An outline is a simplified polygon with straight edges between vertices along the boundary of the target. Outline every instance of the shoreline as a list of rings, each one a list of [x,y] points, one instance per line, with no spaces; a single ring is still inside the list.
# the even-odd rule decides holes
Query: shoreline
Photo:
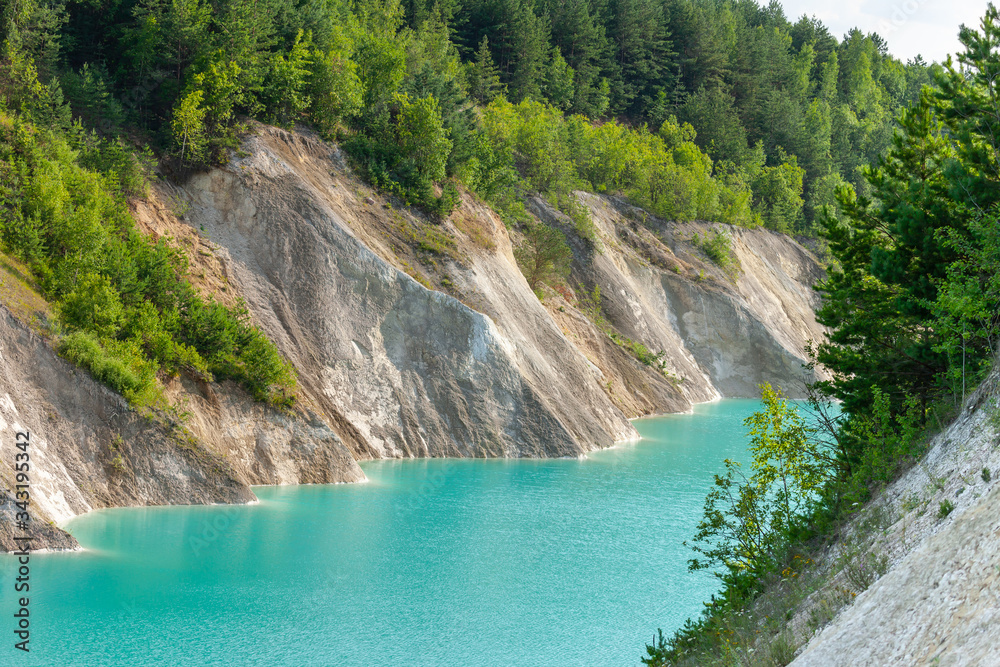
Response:
[[[322,484],[309,482],[299,483],[253,484],[247,486],[254,495],[253,499],[243,503],[214,502],[210,503],[180,503],[137,505],[127,505],[96,508],[73,516],[54,525],[71,536],[73,535],[64,525],[86,515],[107,510],[123,510],[182,507],[229,507],[261,505],[262,501],[254,493],[255,488],[313,486],[331,486],[363,484],[372,482],[366,475],[364,479],[353,481],[340,481]],[[589,460],[591,454],[602,451],[618,449],[637,444],[646,439],[641,434],[636,437],[618,440],[607,447],[600,448],[574,456],[548,457],[438,457],[386,458],[358,461],[359,465],[375,462],[396,463],[427,461],[455,462],[462,461],[500,461],[509,462],[575,460],[580,461]],[[712,404],[727,400],[760,400],[752,397],[724,397],[720,395],[710,400],[693,403],[690,409],[680,412],[668,412],[645,415],[629,419],[630,423],[640,420],[651,419],[676,415],[694,415],[696,406]],[[58,549],[43,547],[37,550],[31,550],[31,554],[62,553],[81,553],[89,550],[79,544],[76,548]],[[8,555],[14,553],[9,551],[0,551],[0,555]]]

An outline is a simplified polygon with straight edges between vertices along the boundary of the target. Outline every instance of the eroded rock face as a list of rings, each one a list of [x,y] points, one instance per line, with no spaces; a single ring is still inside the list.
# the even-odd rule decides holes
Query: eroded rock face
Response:
[[[170,503],[245,502],[253,499],[250,484],[354,482],[365,479],[357,461],[387,457],[574,457],[637,436],[629,417],[687,410],[694,403],[726,396],[756,396],[759,381],[776,381],[796,396],[806,340],[822,334],[812,317],[812,284],[821,273],[813,257],[789,239],[760,230],[735,230],[734,246],[744,269],[734,282],[690,244],[690,235],[709,225],[637,224],[631,208],[607,198],[580,194],[598,226],[604,253],[578,248],[572,282],[581,289],[602,285],[604,314],[619,334],[661,353],[662,368],[642,364],[572,299],[551,297],[540,303],[517,268],[510,233],[490,210],[467,195],[453,217],[436,228],[449,241],[433,255],[414,256],[413,245],[443,243],[412,211],[397,209],[350,174],[338,150],[309,135],[260,126],[229,166],[190,176],[179,186],[159,185],[152,200],[133,203],[138,226],[187,250],[196,287],[230,304],[244,299],[253,317],[293,364],[299,376],[299,405],[289,414],[255,403],[237,387],[182,378],[164,379],[168,396],[187,413],[182,425],[151,421],[129,409],[122,399],[61,359],[6,313],[0,319],[2,439],[23,424],[37,440],[39,526],[100,507]],[[10,548],[9,504],[0,505],[0,548]],[[35,546],[67,546],[72,540],[53,528]],[[559,215],[538,201],[536,214],[561,225]],[[12,461],[10,436],[0,448],[5,461]]]
[[[876,533],[869,548],[887,558],[891,567],[823,629],[815,635],[791,664],[795,667],[844,667],[858,665],[909,665],[974,666],[998,664],[997,647],[1000,643],[1000,496],[998,477],[1000,470],[1000,433],[994,416],[1000,408],[1000,365],[968,399],[960,415],[934,438],[926,456],[880,494],[875,502],[889,523]],[[953,508],[942,517],[938,509],[946,500]]]
[[[934,535],[878,581],[863,598],[859,598],[792,663],[796,667],[829,667],[865,664],[874,665],[920,665],[975,666],[995,664],[1000,616],[1000,561],[1000,489],[994,488],[983,500],[939,533]]]
[[[820,301],[812,286],[825,275],[812,254],[788,237],[762,228],[750,229],[726,227],[737,266],[729,273],[711,262],[691,241],[697,235],[704,238],[725,226],[702,223],[670,223],[649,218],[638,209],[618,201],[579,192],[604,240],[604,251],[600,254],[578,246],[572,276],[583,286],[600,285],[604,312],[618,331],[654,351],[662,351],[668,378],[680,379],[673,402],[678,410],[688,409],[690,404],[725,397],[757,397],[764,381],[781,388],[789,397],[804,398],[807,383],[827,377],[821,369],[817,373],[804,369],[808,341],[822,342],[826,330],[815,321],[814,311]],[[554,225],[565,224],[564,218],[541,200],[534,201],[534,212]],[[655,390],[657,383],[648,383],[648,389],[636,388],[638,392]]]
[[[511,257],[493,258],[484,252],[453,271],[467,283],[486,283],[492,318],[445,294],[424,287],[360,240],[355,231],[365,226],[363,202],[328,173],[336,164],[336,154],[324,144],[268,129],[250,140],[249,156],[234,162],[229,168],[193,178],[184,188],[191,200],[188,220],[225,251],[237,284],[258,322],[300,370],[300,382],[308,399],[331,415],[339,415],[357,430],[353,453],[359,457],[473,456],[575,456],[636,435],[625,414],[610,403],[600,384],[600,375],[561,333],[523,280]]]

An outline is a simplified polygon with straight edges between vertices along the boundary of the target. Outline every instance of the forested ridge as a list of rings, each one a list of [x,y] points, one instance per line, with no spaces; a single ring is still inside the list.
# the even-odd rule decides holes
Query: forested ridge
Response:
[[[880,37],[853,31],[840,40],[811,18],[790,22],[777,4],[672,0],[401,3],[397,0],[10,0],[3,8],[0,71],[4,158],[2,239],[6,250],[29,265],[45,297],[58,306],[57,334],[63,353],[139,404],[158,403],[157,371],[239,379],[256,397],[290,405],[295,377],[268,341],[249,322],[246,311],[203,301],[186,283],[183,257],[133,231],[125,203],[144,195],[155,171],[174,178],[226,162],[253,120],[285,126],[306,125],[344,146],[359,172],[374,185],[438,219],[451,213],[461,188],[473,191],[524,232],[518,258],[534,289],[563,280],[570,257],[562,234],[527,215],[523,196],[540,192],[574,220],[572,231],[600,250],[594,226],[571,192],[581,189],[622,195],[656,215],[679,220],[701,219],[815,235],[822,210],[839,217],[836,193],[843,186],[865,195],[871,188],[860,169],[890,145],[893,117],[915,98],[931,72],[923,62],[903,64],[889,56]]]
[[[190,167],[224,161],[248,117],[279,124],[309,123],[329,138],[341,138],[372,181],[432,211],[445,212],[453,202],[431,192],[455,178],[505,210],[511,190],[528,189],[563,195],[574,188],[622,192],[665,217],[710,219],[811,234],[820,207],[835,204],[835,189],[846,182],[863,191],[868,187],[859,170],[888,148],[894,118],[930,78],[924,62],[901,63],[889,55],[881,37],[855,31],[836,37],[814,18],[787,19],[778,3],[676,0],[599,0],[401,3],[396,1],[208,0],[13,0],[5,11],[8,71],[15,76],[33,65],[54,125],[68,126],[71,115],[106,136],[124,135]],[[17,107],[18,90],[10,90],[7,98]]]

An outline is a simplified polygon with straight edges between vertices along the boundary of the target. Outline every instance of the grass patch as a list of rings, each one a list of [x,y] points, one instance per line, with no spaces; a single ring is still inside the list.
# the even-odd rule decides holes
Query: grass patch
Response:
[[[456,243],[452,237],[437,227],[425,226],[417,240],[417,247],[422,251],[442,256],[447,256],[457,259],[456,248]]]
[[[710,236],[707,232],[703,238],[697,232],[692,239],[693,244],[708,256],[710,260],[726,272],[734,280],[740,271],[740,264],[732,246],[732,237],[727,231],[713,231]]]
[[[467,235],[476,246],[488,251],[494,250],[496,246],[489,229],[487,227],[489,224],[485,216],[471,216],[464,213],[458,214],[457,212],[452,218],[452,223],[462,232]]]
[[[455,239],[446,231],[439,226],[426,223],[408,221],[402,215],[396,213],[391,224],[398,238],[415,250],[432,256],[447,257],[456,261],[460,260]]]
[[[585,241],[599,253],[603,250],[597,227],[592,218],[587,208],[581,204],[574,194],[571,192],[562,196],[555,196],[555,205],[559,210],[570,218],[574,230],[579,237]]]
[[[50,305],[40,292],[40,288],[26,265],[5,253],[0,253],[0,302],[9,309],[15,317],[37,333],[42,334],[53,313]]]
[[[643,344],[620,334],[613,330],[606,332],[610,339],[641,363],[647,366],[663,371],[665,351],[661,351],[657,353],[653,353]]]

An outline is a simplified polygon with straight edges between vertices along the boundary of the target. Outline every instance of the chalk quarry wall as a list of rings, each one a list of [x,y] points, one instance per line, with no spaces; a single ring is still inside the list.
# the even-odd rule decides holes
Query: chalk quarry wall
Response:
[[[1000,665],[997,648],[1000,643],[1000,506],[1000,371],[996,370],[966,403],[963,413],[935,438],[926,457],[882,493],[874,508],[891,518],[888,526],[873,537],[869,548],[890,558],[889,570],[860,595],[806,645],[791,667],[844,667],[858,665],[968,667]],[[942,518],[939,508],[945,500],[954,508]]]
[[[763,380],[781,385],[791,396],[801,395],[810,376],[802,370],[806,343],[824,335],[812,314],[817,299],[811,287],[823,272],[811,254],[787,237],[764,230],[731,229],[740,272],[733,278],[710,262],[691,240],[718,226],[657,221],[613,198],[579,194],[597,226],[602,252],[577,242],[570,291],[538,301],[513,259],[516,238],[489,209],[467,194],[449,221],[435,225],[373,192],[350,173],[339,150],[309,134],[259,126],[229,165],[155,186],[153,197],[133,204],[139,227],[184,249],[191,259],[191,278],[196,287],[229,304],[239,299],[299,372],[299,402],[292,414],[255,404],[237,387],[180,377],[163,379],[180,415],[151,421],[55,354],[48,342],[6,311],[0,313],[0,454],[4,463],[0,507],[0,548],[11,548],[13,431],[28,428],[32,434],[37,546],[70,547],[73,540],[52,525],[89,510],[107,506],[251,501],[251,484],[355,482],[365,478],[357,462],[384,457],[533,457],[578,456],[637,436],[628,419],[647,414],[689,410],[692,404],[725,396],[755,396]],[[619,335],[663,354],[661,369],[641,364],[579,308],[577,296],[601,286],[603,316]],[[568,221],[541,199],[529,203],[535,216],[568,229]],[[422,251],[445,237],[447,247]]]

